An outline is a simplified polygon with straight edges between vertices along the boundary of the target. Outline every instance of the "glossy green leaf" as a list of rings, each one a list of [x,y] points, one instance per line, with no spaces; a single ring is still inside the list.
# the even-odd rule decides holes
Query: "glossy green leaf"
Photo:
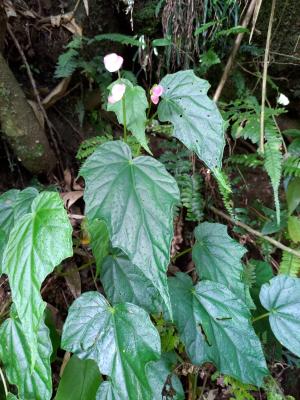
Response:
[[[264,377],[268,372],[261,345],[250,323],[250,313],[246,305],[222,284],[209,281],[201,281],[194,288],[190,277],[181,273],[169,279],[170,291],[175,323],[178,328],[181,338],[186,346],[187,351],[193,362],[200,364],[206,361],[214,363],[220,372],[231,376],[245,383],[250,383],[261,387]]]
[[[235,294],[239,298],[250,307],[253,307],[254,305],[249,293],[249,288],[242,281],[243,266],[241,262],[241,259],[247,250],[237,242],[230,237],[227,232],[227,226],[221,224],[204,222],[195,228],[195,234],[196,242],[193,248],[192,255],[198,273],[202,279],[206,279],[223,284]]]
[[[288,232],[291,240],[295,243],[296,243],[300,242],[300,220],[298,217],[294,216],[290,216],[288,219]]]
[[[89,223],[88,224],[88,231],[91,238],[90,243],[92,250],[96,263],[96,276],[99,276],[103,262],[105,258],[109,253],[110,245],[110,241],[108,232],[107,227],[104,221],[96,219]]]
[[[14,219],[16,223],[22,216],[31,211],[31,205],[34,199],[38,196],[39,192],[36,188],[32,187],[29,187],[19,192],[14,205]]]
[[[8,393],[7,397],[6,395],[6,400],[18,400],[18,398],[13,394],[12,393]]]
[[[185,398],[184,391],[181,382],[178,377],[174,374],[172,374],[172,368],[176,363],[176,356],[174,364],[172,361],[172,354],[166,353],[168,354],[163,354],[160,360],[155,362],[150,362],[147,366],[147,373],[150,385],[152,389],[152,399],[157,399],[166,400],[170,399],[175,400],[184,400]],[[169,375],[172,380],[169,384],[168,380]]]
[[[272,331],[280,343],[300,358],[300,279],[282,275],[280,275],[275,277],[268,283],[262,286],[260,294],[260,300],[264,308],[270,312],[269,319]]]
[[[123,400],[122,397],[120,397],[117,391],[114,387],[111,381],[104,381],[100,386],[96,396],[96,400]]]
[[[52,392],[52,382],[50,360],[52,349],[48,329],[42,320],[37,336],[37,358],[33,369],[31,371],[31,348],[24,333],[24,329],[20,321],[13,318],[9,318],[3,322],[0,328],[0,357],[5,369],[8,381],[13,385],[17,386],[20,399],[33,400],[47,400],[51,398]]]
[[[12,228],[14,224],[14,206],[17,198],[20,191],[16,189],[12,189],[0,195],[0,227],[7,237],[8,238],[9,233]]]
[[[126,79],[122,79],[110,85],[109,90],[115,83],[121,83],[125,84],[126,90],[123,99],[113,104],[108,103],[107,110],[115,112],[119,123],[124,125],[123,106],[123,100],[125,101],[126,115],[126,126],[129,131],[133,134],[145,150],[151,154],[151,152],[148,146],[146,137],[145,132],[146,123],[147,119],[146,114],[146,110],[148,107],[148,103],[145,91],[141,86],[134,86],[131,82]]]
[[[201,160],[210,168],[221,167],[221,164],[225,142],[224,137],[224,122],[214,102],[206,95],[209,88],[208,82],[197,77],[192,70],[187,70],[164,76],[160,84],[164,89],[161,101],[158,108],[158,116],[161,122],[171,122],[174,126],[174,136],[180,140],[189,150],[194,151]]]
[[[138,305],[150,313],[159,313],[162,309],[161,298],[159,293],[150,280],[144,275],[142,271],[132,264],[126,255],[119,250],[115,250],[113,255],[109,256],[104,260],[101,272],[100,278],[106,294],[109,301],[113,304],[128,302]]]
[[[165,303],[169,306],[169,299],[167,287],[166,271],[169,263],[169,255],[171,243],[173,236],[173,206],[179,202],[179,192],[176,182],[161,163],[150,157],[139,157],[132,159],[130,148],[124,143],[120,141],[106,143],[101,146],[87,159],[81,170],[81,175],[85,178],[86,186],[84,198],[85,200],[87,217],[92,221],[97,218],[106,222],[113,247],[122,249],[135,266],[141,269],[143,273],[159,291]]]
[[[148,315],[144,310],[130,303],[119,304],[111,307],[104,297],[96,292],[87,292],[80,296],[70,307],[68,316],[63,329],[62,346],[65,350],[75,353],[80,359],[92,359],[96,361],[102,374],[109,376],[121,399],[152,400],[151,391],[145,369],[148,362],[156,360],[160,357],[160,341],[159,336]]]
[[[290,181],[288,186],[286,195],[287,199],[289,213],[292,214],[298,206],[300,203],[300,178],[295,178]]]
[[[95,399],[97,391],[102,379],[97,364],[92,360],[81,360],[75,355],[73,355],[67,364],[65,368],[57,390],[55,400],[91,400]]]
[[[26,214],[16,222],[10,234],[8,243],[3,256],[3,272],[8,275],[12,294],[12,298],[24,330],[33,353],[32,361],[34,362],[37,343],[37,339],[36,335],[42,320],[45,307],[45,305],[40,294],[40,288],[42,283],[48,274],[52,272],[55,266],[59,264],[62,260],[72,255],[72,229],[68,217],[58,193],[43,192],[33,200],[31,213]]]
[[[7,241],[7,238],[5,233],[0,227],[0,272],[1,274],[1,269],[3,254]]]

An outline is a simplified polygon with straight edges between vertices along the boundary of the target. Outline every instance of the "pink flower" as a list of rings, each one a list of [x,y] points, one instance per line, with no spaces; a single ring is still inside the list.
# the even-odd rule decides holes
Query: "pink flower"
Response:
[[[154,95],[151,95],[151,100],[153,104],[157,105],[159,101],[159,97]]]
[[[115,72],[119,70],[122,66],[124,60],[123,59],[123,58],[115,53],[113,53],[106,55],[104,58],[104,64],[106,69],[110,72]]]
[[[112,87],[111,91],[111,95],[108,98],[108,102],[111,104],[113,104],[121,100],[125,92],[126,88],[125,84],[116,84]]]
[[[160,96],[163,94],[164,90],[162,86],[160,85],[154,85],[150,91],[151,96],[151,100],[153,104],[157,105],[159,101]]]

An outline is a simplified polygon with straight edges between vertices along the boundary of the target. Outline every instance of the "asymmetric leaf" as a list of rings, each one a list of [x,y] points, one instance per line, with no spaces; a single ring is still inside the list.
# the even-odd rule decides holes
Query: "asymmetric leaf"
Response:
[[[160,341],[159,336],[148,315],[144,310],[130,303],[119,304],[111,307],[104,297],[97,292],[86,292],[77,299],[70,308],[68,316],[63,329],[62,346],[65,350],[75,353],[80,359],[91,359],[95,360],[102,374],[109,376],[121,399],[152,400],[151,391],[145,369],[148,362],[160,359]]]
[[[224,122],[216,105],[207,95],[210,83],[197,77],[192,70],[187,70],[164,76],[160,83],[164,90],[161,101],[158,108],[158,116],[161,122],[170,121],[174,126],[174,136],[182,142],[189,150],[194,151],[201,160],[210,168],[221,167],[221,162],[225,143],[224,134]]]
[[[146,122],[147,120],[146,114],[146,110],[148,107],[148,103],[145,91],[141,86],[134,86],[131,82],[126,79],[122,79],[111,84],[109,88],[110,88],[117,83],[125,84],[126,88],[125,93],[122,100],[120,100],[113,104],[108,103],[107,110],[115,112],[119,123],[124,125],[123,106],[122,101],[125,100],[126,114],[126,125],[128,130],[132,132],[132,133],[145,150],[151,154],[151,152],[148,146],[145,133]]]
[[[128,302],[135,304],[143,308],[150,313],[158,313],[162,311],[161,298],[157,289],[153,285],[151,281],[144,275],[142,271],[132,264],[126,255],[119,250],[114,250],[114,254],[105,258],[102,266],[100,278],[106,294],[110,302],[113,304]]]
[[[161,163],[151,157],[143,156],[132,159],[130,148],[124,143],[120,141],[114,141],[100,146],[86,161],[81,170],[81,175],[85,178],[86,186],[84,198],[85,199],[87,216],[90,221],[97,219],[105,220],[113,247],[122,249],[129,258],[158,289],[165,303],[170,306],[167,285],[166,271],[169,261],[170,246],[173,236],[173,206],[179,202],[179,192],[176,182]]]
[[[40,294],[40,288],[42,283],[48,274],[52,272],[55,266],[59,264],[62,260],[72,255],[72,229],[68,217],[58,193],[50,192],[43,192],[36,197],[32,204],[32,212],[25,215],[17,221],[10,233],[9,240],[3,256],[3,272],[8,275],[12,294],[12,298],[33,354],[32,360],[34,361],[37,343],[37,334],[44,313],[45,305]]]
[[[101,382],[101,376],[97,364],[92,360],[81,360],[75,355],[73,355],[67,364],[65,368],[57,390],[55,400],[82,400],[95,399],[96,393]]]
[[[260,294],[260,300],[264,308],[270,312],[269,319],[272,331],[280,343],[300,358],[300,279],[282,275],[280,275],[273,278],[270,282],[263,285]]]
[[[241,262],[241,259],[247,250],[227,234],[227,227],[221,224],[204,222],[195,228],[195,234],[196,242],[193,248],[192,254],[196,267],[198,273],[202,279],[206,279],[223,284],[235,294],[239,298],[250,307],[255,307],[249,293],[249,289],[242,281],[243,266]]]
[[[0,328],[0,358],[4,366],[8,380],[11,384],[17,386],[20,399],[33,400],[47,400],[51,398],[52,392],[52,383],[50,359],[52,348],[48,329],[42,320],[37,336],[37,358],[33,369],[31,372],[31,348],[24,333],[24,329],[20,321],[13,318],[9,318],[3,322]]]
[[[175,278],[170,278],[170,291],[175,321],[176,325],[182,319],[195,321],[191,332],[189,324],[184,327],[182,323],[177,326],[182,339],[193,358],[199,359],[201,363],[205,361],[213,362],[221,373],[229,375],[243,382],[261,386],[264,378],[268,372],[261,345],[250,323],[251,315],[246,305],[222,284],[209,281],[201,281],[194,288],[190,277],[178,273]],[[199,350],[198,345],[203,347],[201,356],[197,356],[194,352]],[[179,297],[184,289],[185,297]],[[198,342],[196,347],[193,341]],[[204,334],[200,333],[201,327]],[[205,345],[201,344],[205,341]]]

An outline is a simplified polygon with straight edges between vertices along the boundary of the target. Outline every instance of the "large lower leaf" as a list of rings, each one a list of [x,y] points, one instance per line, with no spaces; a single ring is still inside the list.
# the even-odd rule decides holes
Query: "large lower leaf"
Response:
[[[193,248],[192,254],[196,267],[198,273],[202,279],[206,279],[223,284],[235,294],[239,298],[249,306],[253,307],[254,305],[249,293],[249,289],[242,281],[243,266],[241,262],[241,259],[247,250],[227,234],[227,227],[221,224],[204,222],[195,228],[195,234],[196,242]]]
[[[169,306],[169,299],[167,287],[166,272],[169,261],[170,246],[173,236],[173,207],[179,200],[179,192],[176,182],[161,163],[150,157],[139,157],[132,159],[130,148],[124,143],[120,141],[106,143],[101,146],[87,159],[80,172],[86,181],[85,197],[87,217],[92,221],[97,218],[106,222],[113,247],[122,249],[129,258],[157,288],[165,302]]]
[[[170,278],[170,291],[174,316],[180,335],[187,348],[189,354],[201,363],[205,361],[213,362],[221,373],[229,375],[245,383],[250,383],[261,387],[264,377],[268,372],[261,345],[250,323],[250,313],[246,305],[224,286],[218,283],[209,281],[201,281],[194,288],[190,277],[178,273],[175,278]],[[181,320],[192,321],[184,326]]]
[[[0,227],[1,229],[6,235],[8,238],[9,233],[12,228],[14,224],[14,206],[17,198],[20,191],[16,189],[12,189],[0,195]]]
[[[37,196],[32,203],[32,212],[24,215],[14,226],[10,234],[8,243],[3,256],[3,272],[8,275],[14,304],[33,353],[33,363],[35,357],[37,342],[37,333],[43,317],[45,306],[40,294],[40,288],[42,283],[48,274],[52,272],[55,266],[59,264],[62,260],[72,255],[72,229],[68,217],[58,193],[44,192]]]
[[[274,277],[270,282],[263,285],[260,294],[260,300],[264,308],[270,312],[269,321],[273,332],[279,342],[300,358],[300,279],[282,275],[281,276]]]
[[[102,374],[109,376],[121,399],[152,400],[151,391],[145,369],[148,362],[159,359],[160,352],[160,341],[158,333],[144,310],[130,303],[119,304],[111,307],[104,297],[96,292],[87,292],[75,301],[70,308],[68,316],[63,329],[62,346],[65,350],[75,353],[80,359],[92,359],[96,361]]]
[[[8,380],[11,384],[17,386],[20,399],[33,400],[50,400],[52,393],[52,382],[50,361],[50,357],[52,352],[52,348],[48,329],[42,321],[37,336],[37,356],[34,368],[31,368],[31,348],[24,333],[24,329],[20,321],[13,318],[9,318],[3,322],[0,328],[0,358],[4,366]]]
[[[55,400],[84,400],[95,399],[97,391],[101,382],[101,376],[97,364],[92,360],[81,360],[75,355],[73,355],[67,364],[65,368],[57,390]]]
[[[132,133],[145,150],[151,154],[151,152],[148,146],[145,133],[146,122],[147,120],[146,114],[146,110],[148,107],[148,103],[145,91],[141,86],[134,86],[131,82],[126,79],[122,79],[110,85],[110,89],[115,83],[121,83],[125,84],[126,88],[125,93],[123,99],[113,104],[108,103],[107,108],[108,111],[113,111],[117,116],[118,122],[124,125],[123,106],[123,101],[125,102],[126,118],[126,125],[128,130],[132,132]]]
[[[117,391],[114,387],[111,381],[104,381],[100,386],[96,396],[96,400],[122,400]]]
[[[158,108],[158,116],[161,122],[170,121],[174,126],[174,136],[180,140],[188,149],[195,152],[200,159],[210,168],[221,167],[221,164],[225,142],[224,137],[224,122],[216,105],[207,95],[209,87],[208,82],[197,77],[192,70],[187,70],[164,76],[160,84],[164,89],[161,101]]]
[[[100,278],[109,301],[113,304],[128,302],[135,304],[143,308],[150,313],[158,313],[162,310],[161,299],[159,293],[150,280],[144,275],[142,271],[133,265],[126,255],[119,250],[115,250],[113,255],[106,257],[102,266]]]

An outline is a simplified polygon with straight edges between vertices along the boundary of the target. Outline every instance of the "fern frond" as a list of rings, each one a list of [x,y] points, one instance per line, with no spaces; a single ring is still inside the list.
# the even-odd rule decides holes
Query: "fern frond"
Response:
[[[179,185],[181,196],[181,200],[182,204],[187,210],[186,220],[199,222],[203,216],[203,212],[204,202],[200,191],[202,184],[202,179],[200,175],[194,174],[191,176],[187,174],[177,176],[178,187]]]
[[[252,168],[256,168],[263,165],[263,161],[258,158],[258,154],[257,153],[254,153],[250,154],[241,154],[231,155],[228,159],[229,162],[236,165],[239,165]]]
[[[229,177],[228,177],[224,171],[217,168],[216,168],[212,170],[212,171],[217,182],[220,193],[222,197],[223,202],[226,209],[230,215],[233,215],[233,203],[231,198],[232,192],[230,181]]]
[[[96,136],[85,140],[81,143],[77,153],[75,157],[79,160],[84,160],[88,157],[95,151],[98,146],[103,144],[109,141],[113,140],[113,139],[112,135],[106,134],[107,135],[100,136]]]
[[[298,274],[300,271],[300,258],[296,256],[293,254],[283,251],[281,262],[279,268],[279,273],[281,274],[285,274],[294,277],[298,276]]]
[[[244,267],[242,279],[246,286],[247,285],[250,289],[256,282],[256,267],[253,263],[249,262],[244,266]]]
[[[88,45],[92,43],[106,40],[107,41],[111,41],[119,43],[126,45],[136,46],[139,47],[143,45],[141,44],[144,44],[134,37],[122,34],[116,33],[110,33],[106,34],[101,34],[97,35],[88,42]]]
[[[273,190],[277,221],[278,225],[280,222],[280,214],[279,191],[279,187],[281,178],[282,168],[282,153],[281,151],[282,139],[277,129],[274,125],[268,124],[265,129],[266,137],[267,141],[265,145],[265,154],[264,167],[270,178]]]
[[[69,50],[59,56],[58,62],[56,67],[55,74],[54,73],[55,78],[63,78],[70,77],[77,68],[78,66],[78,62],[77,57],[79,53],[76,49],[70,48]]]
[[[284,176],[289,176],[300,177],[300,157],[295,155],[294,155],[285,159],[283,163],[283,172]]]

